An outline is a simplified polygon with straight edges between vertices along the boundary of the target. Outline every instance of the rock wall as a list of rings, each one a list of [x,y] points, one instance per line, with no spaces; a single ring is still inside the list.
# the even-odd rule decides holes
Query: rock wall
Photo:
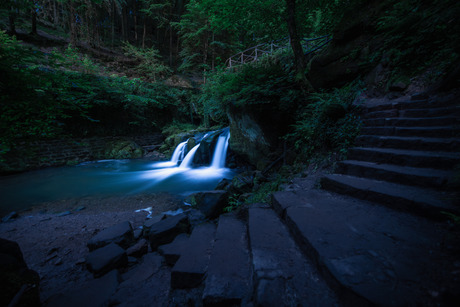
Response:
[[[153,145],[160,145],[163,140],[162,134],[155,134],[151,135],[126,137],[97,137],[81,139],[70,139],[47,140],[28,142],[23,142],[2,157],[0,161],[0,174],[4,174],[24,171],[43,167],[67,165],[71,165],[87,161],[98,159],[121,158],[139,158],[147,150],[152,149]],[[118,156],[114,152],[114,148],[120,152]]]

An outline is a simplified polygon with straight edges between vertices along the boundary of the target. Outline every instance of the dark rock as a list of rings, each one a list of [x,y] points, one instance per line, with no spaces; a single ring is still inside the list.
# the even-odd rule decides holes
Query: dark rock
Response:
[[[65,211],[65,212],[58,213],[57,216],[60,217],[70,215],[73,213],[69,211]]]
[[[392,91],[403,92],[407,87],[409,85],[402,81],[398,81],[398,82],[393,83],[389,86],[389,90]]]
[[[96,249],[107,245],[113,242],[119,245],[124,248],[129,247],[133,241],[133,230],[130,222],[126,221],[124,222],[107,228],[100,232],[89,241],[87,245],[90,251],[92,251]]]
[[[232,183],[230,190],[233,193],[240,194],[247,193],[251,192],[254,185],[254,172],[247,171],[249,172],[245,172],[238,175],[233,178]]]
[[[86,209],[86,207],[84,206],[80,206],[74,210],[77,212],[82,211]]]
[[[65,293],[61,293],[53,296],[48,300],[46,306],[51,307],[59,307],[63,306],[72,307],[80,307],[82,306],[89,307],[108,306],[110,299],[115,292],[119,284],[120,277],[117,270],[114,270],[100,278],[90,281],[82,287]]]
[[[241,159],[257,167],[258,170],[264,170],[271,161],[276,159],[282,149],[282,144],[280,141],[280,137],[286,134],[290,125],[295,123],[295,104],[281,107],[278,102],[274,103],[255,104],[240,106],[230,106],[227,111],[230,122],[230,129],[231,137],[229,140],[229,147],[233,153]]]
[[[124,274],[123,275],[123,281],[120,285],[120,288],[122,288],[134,285],[137,286],[149,278],[159,270],[162,264],[162,257],[154,253],[150,253],[142,258],[141,263]],[[137,263],[139,261],[136,259]]]
[[[138,257],[137,258],[141,257],[148,252],[148,241],[144,239],[141,239],[134,245],[127,249],[126,253],[127,253],[128,256]]]
[[[10,213],[2,218],[2,222],[6,222],[14,219],[18,217],[18,216],[17,212],[14,211]]]
[[[27,265],[23,259],[23,255],[18,244],[15,242],[0,238],[0,293],[0,306],[9,306],[10,303],[14,303],[14,305],[27,306],[40,306],[39,287],[40,277],[35,271],[28,269]]]
[[[186,212],[186,213],[189,218],[190,223],[192,227],[200,224],[206,221],[206,217],[200,210],[192,209],[191,209]]]
[[[196,207],[199,210],[204,214],[206,218],[213,219],[219,216],[228,203],[228,192],[224,190],[215,190],[213,191],[209,191],[196,193],[191,196],[193,200],[192,202]]]
[[[148,235],[147,235],[149,232],[151,227],[155,224],[162,220],[166,217],[164,214],[160,214],[152,217],[144,222],[143,229],[143,235],[144,237],[148,237]]]
[[[214,237],[216,228],[214,224],[207,223],[196,226],[187,242],[184,245],[184,252],[174,266],[171,272],[171,287],[175,289],[193,288],[200,285],[205,275],[208,266],[210,255],[214,241]]]
[[[231,180],[225,178],[220,181],[215,189],[216,190],[227,190],[227,189],[231,183]]]
[[[136,228],[133,232],[133,236],[134,240],[138,240],[142,235],[143,231],[143,229],[139,228],[137,230]]]
[[[158,251],[162,254],[165,259],[166,264],[172,266],[177,262],[181,255],[185,253],[187,249],[187,245],[186,242],[188,241],[189,237],[187,234],[183,233],[177,236],[174,240],[174,241],[168,244],[162,245],[158,247]]]
[[[203,301],[205,306],[231,306],[236,305],[241,306],[245,306],[249,297],[252,292],[252,284],[248,246],[247,229],[245,223],[232,215],[220,215],[214,246],[207,273],[203,295]]]
[[[154,224],[150,228],[145,235],[149,238],[150,244],[153,251],[155,251],[158,246],[168,243],[172,242],[177,235],[181,233],[185,233],[189,232],[190,225],[189,220],[187,215],[183,214],[180,214],[175,216],[169,217]]]
[[[127,264],[127,256],[125,250],[121,248],[121,247],[114,243],[109,244],[92,252],[87,256],[86,263],[88,270],[92,272],[96,276],[101,276],[110,271],[119,267],[121,267]]]
[[[107,143],[103,154],[105,158],[110,159],[130,159],[141,158],[144,154],[143,148],[138,145],[134,142],[129,140],[116,140]]]

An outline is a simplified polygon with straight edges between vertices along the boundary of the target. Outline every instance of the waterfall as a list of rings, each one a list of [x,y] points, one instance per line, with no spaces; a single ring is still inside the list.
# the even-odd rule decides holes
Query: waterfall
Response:
[[[183,160],[179,167],[182,168],[190,168],[192,164],[193,160],[194,157],[197,150],[200,145],[199,143],[198,145],[194,146],[188,153]]]
[[[181,160],[183,160],[186,146],[188,141],[184,141],[178,145],[174,151],[174,152],[170,161],[171,162],[175,164],[176,164]]]
[[[230,135],[229,133],[226,135],[220,135],[217,141],[214,152],[211,165],[211,168],[224,168],[225,166],[226,154],[227,151]]]

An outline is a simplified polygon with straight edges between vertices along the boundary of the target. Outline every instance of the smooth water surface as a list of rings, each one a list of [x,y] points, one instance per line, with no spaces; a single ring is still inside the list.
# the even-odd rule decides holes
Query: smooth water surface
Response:
[[[179,167],[171,162],[156,162],[141,160],[103,160],[95,162],[84,163],[77,166],[52,168],[28,172],[10,176],[0,177],[0,214],[4,215],[8,212],[22,210],[39,203],[71,198],[78,198],[90,196],[102,196],[131,195],[144,193],[167,192],[186,195],[193,192],[214,189],[222,178],[231,179],[234,174],[230,169],[213,167],[191,168],[183,166]]]

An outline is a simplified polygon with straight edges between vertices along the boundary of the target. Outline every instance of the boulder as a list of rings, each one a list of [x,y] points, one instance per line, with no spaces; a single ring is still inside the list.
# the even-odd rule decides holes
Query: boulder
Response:
[[[192,204],[205,215],[206,218],[212,219],[216,218],[221,214],[223,210],[228,204],[228,192],[224,190],[214,190],[212,191],[208,191],[196,193],[190,196],[192,200]]]
[[[140,158],[144,155],[144,151],[142,147],[141,147],[133,141],[129,140],[115,140],[107,143],[104,149],[103,157],[107,159],[129,159]]]
[[[18,244],[15,242],[0,238],[0,290],[0,306],[18,305],[23,306],[40,306],[39,286],[40,276],[34,271],[29,269],[23,258],[23,255]]]
[[[113,242],[108,245],[93,251],[87,256],[86,263],[88,270],[92,272],[96,277],[101,276],[110,271],[126,265],[128,260],[125,250]]]
[[[232,105],[228,107],[227,112],[230,124],[230,130],[231,136],[229,140],[229,149],[235,155],[238,160],[246,161],[255,166],[260,170],[264,170],[268,164],[279,156],[283,148],[283,144],[279,139],[288,132],[290,126],[295,123],[296,108],[299,106],[295,103],[289,104],[283,104],[271,102],[269,103],[246,105]]]
[[[119,245],[124,248],[129,247],[132,243],[134,239],[133,229],[129,221],[124,222],[105,229],[100,232],[89,241],[88,241],[87,245],[90,251],[94,250],[107,245],[111,243],[115,243]]]
[[[190,228],[190,223],[187,215],[182,213],[174,216],[169,217],[156,223],[152,225],[150,229],[143,234],[149,238],[152,251],[155,251],[158,247],[158,246],[172,242],[177,235],[181,233],[188,233]]]

